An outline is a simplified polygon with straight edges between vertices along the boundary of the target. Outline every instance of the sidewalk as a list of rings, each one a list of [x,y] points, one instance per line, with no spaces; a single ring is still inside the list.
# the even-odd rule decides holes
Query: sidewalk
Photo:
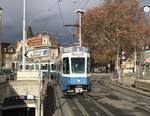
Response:
[[[135,82],[135,88],[141,89],[146,91],[150,92],[150,80],[138,79],[139,80],[135,80],[134,84]]]
[[[148,91],[150,92],[150,80],[140,79],[134,76],[125,76],[118,79],[114,79],[113,77],[112,81],[117,83],[123,86],[131,88],[129,87],[135,87],[135,88],[143,90]]]
[[[118,78],[114,77],[114,76],[113,74],[111,79],[114,83],[115,82],[124,86],[130,87],[134,85],[134,81],[137,79],[133,76],[130,76],[126,75],[122,77]]]
[[[130,77],[125,76],[127,77],[122,78],[118,80],[112,80],[112,83],[122,88],[132,91],[145,96],[150,97],[150,91],[146,90],[147,91],[142,91],[145,89],[141,88],[144,86],[144,88],[145,88],[148,89],[146,88],[150,89],[150,79],[148,82],[147,80],[143,81],[143,79],[142,82],[144,82],[144,83],[140,84],[137,84],[138,81],[138,83],[141,82],[142,81],[141,80],[132,76]],[[145,83],[145,82],[148,84],[149,85],[145,87]]]
[[[117,81],[124,86],[125,86],[129,87],[134,86],[135,83],[134,83],[136,79],[134,76],[126,76],[122,77]]]

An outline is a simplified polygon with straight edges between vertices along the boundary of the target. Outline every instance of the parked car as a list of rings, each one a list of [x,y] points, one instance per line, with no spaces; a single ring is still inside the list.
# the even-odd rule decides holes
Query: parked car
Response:
[[[2,80],[9,80],[9,76],[2,68],[0,71],[0,74],[2,78]]]
[[[2,77],[4,81],[5,80],[14,80],[15,75],[14,75],[13,71],[12,73],[10,69],[1,69],[0,72],[0,77]]]

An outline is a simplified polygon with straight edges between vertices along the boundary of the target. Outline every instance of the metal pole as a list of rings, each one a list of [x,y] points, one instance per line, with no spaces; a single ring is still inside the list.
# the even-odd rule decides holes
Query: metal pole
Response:
[[[117,49],[117,53],[116,56],[117,54],[116,59],[116,70],[119,71],[119,49]]]
[[[26,60],[24,54],[25,56],[25,41],[26,37],[25,39],[26,34],[25,25],[26,21],[25,20],[25,9],[26,5],[25,2],[26,4],[25,0],[23,0],[23,40],[22,45],[23,43],[22,48],[22,71],[25,71],[25,66]]]
[[[136,47],[135,45],[134,57],[134,73],[136,73],[136,72],[137,64],[136,66],[137,58],[137,54]]]
[[[79,13],[79,44],[81,48],[82,44],[81,33],[81,12],[77,12]]]
[[[50,60],[48,60],[48,78],[50,81],[50,68],[51,70],[50,64]]]
[[[79,45],[81,48],[82,44],[82,39],[81,32],[82,34],[81,29],[81,19],[82,21],[81,17],[82,19],[82,14],[84,11],[85,10],[78,9],[78,10],[74,12],[78,13],[79,19]]]
[[[39,89],[38,102],[38,115],[36,116],[41,116],[41,59],[39,57]]]
[[[0,6],[0,70],[2,67],[2,40],[1,42],[2,38],[2,20],[3,10]]]

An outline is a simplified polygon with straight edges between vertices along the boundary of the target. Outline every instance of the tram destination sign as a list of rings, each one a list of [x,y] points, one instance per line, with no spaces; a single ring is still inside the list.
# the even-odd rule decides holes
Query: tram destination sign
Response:
[[[44,57],[48,56],[48,48],[44,48],[42,49],[32,50],[28,50],[25,54],[26,57],[31,59],[34,58],[40,57]]]

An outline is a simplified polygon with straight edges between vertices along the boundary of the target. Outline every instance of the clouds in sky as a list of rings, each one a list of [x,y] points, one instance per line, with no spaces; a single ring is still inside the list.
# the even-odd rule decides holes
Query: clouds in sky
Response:
[[[72,34],[73,34],[72,29],[71,27],[65,27],[62,25],[67,24],[74,24],[77,19],[77,15],[74,11],[85,6],[86,9],[97,5],[101,3],[103,0],[26,0],[26,24],[29,25],[29,23],[32,27],[33,32],[39,32],[46,31],[50,34],[55,36],[61,41],[73,41]],[[2,33],[3,31],[3,37],[2,37],[4,42],[14,42],[18,39],[22,39],[22,30],[23,4],[23,0],[0,0],[0,7],[4,8],[3,19],[3,28]],[[61,14],[60,16],[60,12],[59,7],[61,10]],[[59,1],[59,5],[58,6],[58,1]],[[146,0],[144,1],[148,1],[150,0]]]
[[[88,0],[27,0],[26,1],[26,24],[29,25],[29,24],[32,26],[33,32],[38,32],[47,31],[48,33],[53,35],[59,38],[59,40],[66,38],[68,35],[68,38],[73,36],[71,34],[66,27],[63,26],[64,23],[68,23],[71,24],[75,23],[76,17],[76,15],[74,11],[79,8],[81,8],[86,4],[86,7],[91,7],[95,5],[99,4],[100,0],[89,0],[88,5],[87,3]],[[0,0],[0,6],[4,9],[3,18],[3,28],[2,33],[3,31],[3,37],[2,35],[3,42],[14,42],[18,39],[22,39],[22,31],[23,5],[23,0]],[[62,15],[60,15],[60,12],[59,7],[61,10]],[[59,1],[59,5],[58,6],[58,1]]]

